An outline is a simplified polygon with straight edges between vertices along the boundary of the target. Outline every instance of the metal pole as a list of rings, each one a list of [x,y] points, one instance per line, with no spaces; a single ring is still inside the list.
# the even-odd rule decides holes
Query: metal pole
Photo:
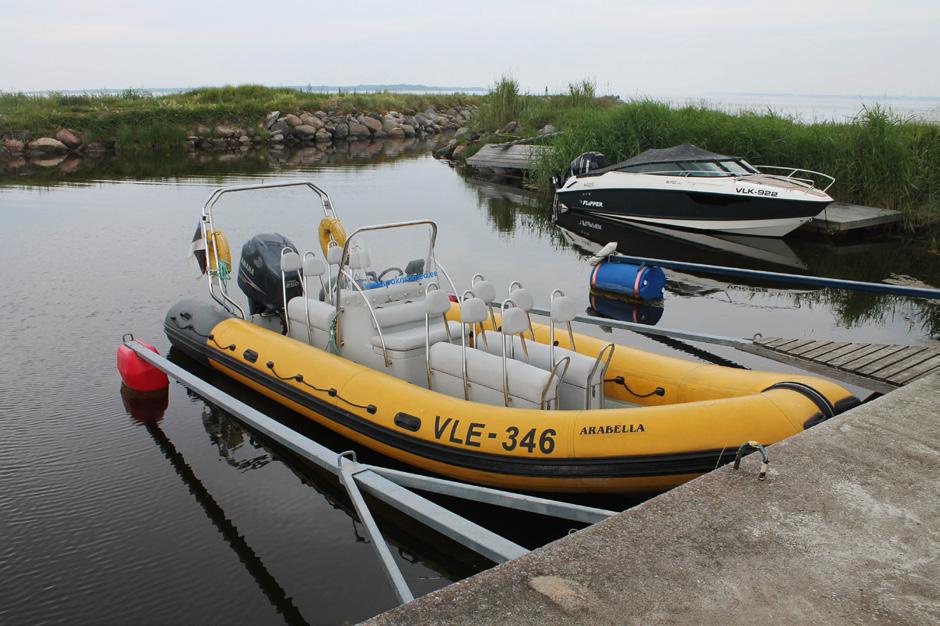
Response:
[[[758,279],[819,287],[828,287],[898,296],[919,297],[929,299],[940,299],[940,289],[911,287],[881,283],[877,283],[764,271],[651,258],[646,258],[616,254],[606,257],[607,262],[654,265],[666,268],[712,274]]]
[[[369,509],[360,492],[356,483],[358,473],[364,471],[362,466],[342,455],[339,459],[339,478],[345,487],[355,509],[366,530],[372,544],[383,564],[386,574],[394,589],[401,605],[415,599],[394,559]]]
[[[357,483],[369,494],[410,515],[417,520],[498,563],[513,559],[526,553],[526,549],[485,528],[465,519],[371,471],[364,471],[356,476]],[[132,340],[124,343],[143,359],[185,385],[201,396],[293,452],[337,476],[341,473],[337,453],[293,430],[229,395],[200,378]]]
[[[634,331],[642,334],[663,336],[733,347],[748,346],[753,344],[753,340],[708,334],[653,326],[594,316],[579,314],[571,321]],[[531,308],[530,313],[550,318],[550,310],[538,308]]]

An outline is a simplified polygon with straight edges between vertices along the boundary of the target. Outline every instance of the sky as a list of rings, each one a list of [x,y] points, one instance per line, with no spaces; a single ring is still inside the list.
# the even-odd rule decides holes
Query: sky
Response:
[[[790,0],[786,2],[711,0],[690,0],[601,2],[596,0],[490,1],[327,2],[282,0],[276,2],[151,0],[0,0],[0,91],[121,88],[158,88],[257,83],[271,85],[412,83],[447,86],[489,86],[502,75],[514,76],[528,92],[562,91],[569,82],[591,78],[602,93],[632,96],[690,96],[717,93],[745,93],[919,96],[940,96],[940,0]]]

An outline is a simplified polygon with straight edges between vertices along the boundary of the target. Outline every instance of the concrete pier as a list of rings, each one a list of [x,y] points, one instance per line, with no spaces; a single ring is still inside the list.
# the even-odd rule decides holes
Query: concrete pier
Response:
[[[757,481],[758,454],[746,458],[737,472],[728,465],[616,516],[530,553],[374,618],[372,624],[500,624],[807,623],[824,624],[857,623],[926,624],[940,622],[940,373],[936,373],[769,448],[771,470],[765,482]]]

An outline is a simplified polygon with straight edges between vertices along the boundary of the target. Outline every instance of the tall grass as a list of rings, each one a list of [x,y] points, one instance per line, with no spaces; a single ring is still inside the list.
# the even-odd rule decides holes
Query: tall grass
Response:
[[[513,120],[519,124],[518,135],[532,134],[547,124],[557,123],[563,115],[572,111],[583,111],[607,108],[613,105],[614,101],[609,98],[597,98],[595,84],[589,80],[569,84],[568,93],[555,95],[534,95],[522,93],[516,80],[510,77],[502,77],[481,100],[478,111],[473,120],[474,128],[483,131],[495,131],[504,127]]]
[[[753,164],[793,166],[823,172],[835,177],[837,182],[829,191],[837,200],[901,210],[912,224],[940,218],[940,125],[917,122],[899,117],[880,107],[865,108],[851,121],[806,124],[772,112],[731,114],[696,106],[673,108],[663,102],[639,100],[608,108],[579,109],[561,113],[560,122],[566,133],[552,139],[555,150],[544,154],[532,173],[536,180],[547,186],[552,174],[565,171],[571,159],[583,152],[593,150],[603,152],[611,163],[627,159],[646,149],[690,143],[718,153],[744,157]]]

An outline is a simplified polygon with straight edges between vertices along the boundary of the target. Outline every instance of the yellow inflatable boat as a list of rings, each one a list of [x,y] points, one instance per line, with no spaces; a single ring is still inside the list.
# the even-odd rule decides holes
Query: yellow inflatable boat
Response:
[[[407,464],[451,478],[504,488],[548,492],[646,492],[666,490],[728,461],[746,440],[770,445],[855,405],[859,401],[842,387],[820,378],[735,369],[653,354],[572,331],[573,302],[558,290],[549,297],[551,314],[544,325],[530,319],[534,296],[515,282],[504,299],[496,299],[495,286],[477,274],[461,294],[434,256],[437,227],[429,220],[359,228],[345,239],[333,221],[322,250],[302,253],[283,235],[261,235],[244,244],[237,280],[247,298],[247,307],[228,292],[228,259],[215,257],[228,246],[207,245],[204,260],[214,304],[187,299],[170,308],[164,328],[174,347],[354,441]],[[366,239],[376,234],[424,233],[426,249],[406,244],[396,249],[422,250],[423,257],[379,270]],[[257,188],[218,189],[202,211],[201,238],[215,243],[220,235],[213,221],[212,208],[227,193]],[[337,220],[328,196],[312,183],[302,183],[321,197],[326,220]]]

